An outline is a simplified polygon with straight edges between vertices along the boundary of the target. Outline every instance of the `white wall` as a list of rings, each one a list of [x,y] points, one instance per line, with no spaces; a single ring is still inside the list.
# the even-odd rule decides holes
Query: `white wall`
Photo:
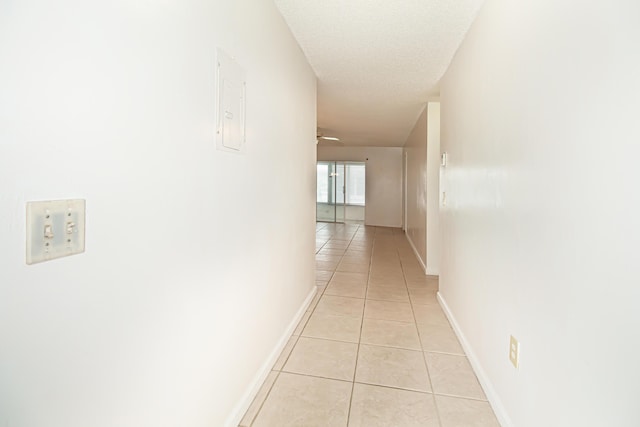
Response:
[[[314,286],[315,77],[271,0],[229,0],[165,2],[98,2],[33,0],[25,2],[1,2],[0,13],[0,425],[13,427],[158,426],[220,426],[233,421],[234,412]],[[25,266],[25,201],[84,197],[87,202],[87,253],[36,265]],[[235,57],[247,74],[248,143],[245,156],[216,151],[213,131],[215,52],[218,46]]]
[[[429,102],[418,119],[404,146],[404,153],[406,157],[406,189],[407,193],[406,208],[406,227],[407,237],[427,274],[434,275],[439,275],[440,251],[439,205],[440,157],[440,102]]]
[[[640,109],[640,28],[636,19],[640,14],[640,3],[633,1],[597,2],[560,2],[549,0],[488,0],[442,81],[442,148],[449,153],[449,165],[442,175],[448,201],[441,217],[443,232],[443,256],[439,291],[454,317],[505,426],[640,426],[637,398],[640,394],[640,331],[640,291],[638,243],[640,239],[640,167],[640,128],[637,123]],[[517,370],[508,363],[509,334],[521,341],[521,367]]]
[[[406,235],[423,267],[426,268],[427,249],[426,245],[427,223],[426,200],[427,190],[426,186],[427,176],[427,114],[428,110],[425,106],[404,146],[404,154],[406,158]]]
[[[427,130],[426,183],[426,211],[427,215],[426,242],[426,273],[430,275],[439,275],[441,245],[440,236],[440,227],[439,223],[440,209],[439,205],[440,197],[440,102],[430,102],[427,106]]]
[[[401,227],[402,223],[402,148],[394,147],[341,147],[317,146],[317,161],[354,161],[366,163],[365,202],[365,224],[374,226]]]

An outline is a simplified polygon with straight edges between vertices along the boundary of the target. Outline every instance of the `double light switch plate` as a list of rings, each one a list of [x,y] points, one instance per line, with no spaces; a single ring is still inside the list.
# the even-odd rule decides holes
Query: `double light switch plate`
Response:
[[[85,200],[77,199],[73,200],[27,202],[26,247],[26,264],[32,264],[37,263],[84,252],[85,248]]]

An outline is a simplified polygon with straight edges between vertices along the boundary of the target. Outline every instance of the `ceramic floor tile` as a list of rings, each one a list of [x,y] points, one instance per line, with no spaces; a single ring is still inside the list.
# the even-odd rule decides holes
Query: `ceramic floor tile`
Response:
[[[399,250],[400,261],[404,272],[406,277],[412,277],[420,278],[425,276],[424,270],[422,266],[418,261],[411,249],[408,255],[404,249]]]
[[[339,272],[345,272],[364,273],[368,273],[369,269],[369,265],[366,263],[352,263],[343,261],[337,266],[336,271]]]
[[[347,253],[342,257],[341,262],[344,263],[356,264],[365,265],[368,267],[370,266],[370,256],[366,255],[366,254],[361,256]]]
[[[398,251],[394,241],[390,239],[383,239],[376,236],[373,246],[373,250],[376,255],[382,257],[387,260],[399,261]]]
[[[417,325],[423,350],[429,352],[437,352],[464,355],[464,352],[452,328],[448,324],[444,325],[432,324],[423,324],[419,323]]]
[[[423,353],[418,351],[360,344],[355,381],[358,382],[399,388],[417,391],[427,392],[431,390]]]
[[[363,312],[364,304],[364,299],[327,295],[325,289],[325,295],[322,296],[315,310],[318,313],[337,315],[344,316],[361,317]]]
[[[409,262],[403,261],[402,263],[404,274],[406,279],[417,282],[425,282],[429,280],[421,266],[416,262]]]
[[[407,278],[406,281],[408,288],[421,288],[428,289],[433,291],[437,291],[439,289],[438,280],[422,279],[415,279]]]
[[[412,303],[415,304],[427,305],[432,304],[438,304],[437,299],[437,291],[425,288],[408,288],[409,295]]]
[[[311,311],[307,311],[303,316],[299,323],[298,324],[292,335],[296,336],[300,334],[304,328],[311,315]]]
[[[326,295],[330,295],[347,297],[360,298],[360,299],[365,298],[367,288],[365,284],[354,283],[334,282],[332,281],[327,287],[324,293]]]
[[[358,344],[304,337],[300,337],[283,370],[289,372],[335,379],[353,381],[356,363],[356,358],[358,351]]]
[[[319,338],[357,343],[359,342],[362,319],[358,317],[349,317],[326,314],[315,312],[310,318],[306,326],[302,332],[302,336]]]
[[[406,276],[411,278],[420,279],[424,279],[431,276],[427,276],[421,264],[412,252],[409,256],[404,249],[399,250],[401,263]]]
[[[391,270],[394,272],[401,271],[401,264],[396,254],[391,252],[387,253],[380,252],[375,246],[371,253],[371,260],[372,264],[376,267],[377,271],[383,273]]]
[[[315,256],[316,261],[320,261],[333,262],[337,263],[341,261],[342,255],[332,255],[322,254],[320,253]]]
[[[347,250],[355,251],[360,252],[366,252],[371,254],[373,250],[373,246],[374,242],[371,240],[366,240],[354,238],[351,243],[348,249]]]
[[[386,301],[403,302],[409,303],[410,301],[408,293],[405,287],[396,287],[376,286],[372,286],[367,289],[366,299]]]
[[[370,276],[369,278],[368,285],[371,287],[385,287],[389,288],[389,287],[393,288],[407,290],[406,285],[404,279],[400,278],[392,279],[382,279]]]
[[[294,335],[288,341],[281,353],[278,359],[271,370],[280,371],[283,367],[292,351],[299,337]]]
[[[361,384],[355,383],[354,388],[348,427],[388,427],[392,426],[403,427],[439,427],[438,416],[432,395],[404,390]]]
[[[408,253],[406,250],[399,250],[399,253],[401,264],[405,273],[412,277],[424,277],[425,275],[424,268],[423,270],[422,266],[417,260],[411,248]]]
[[[441,310],[441,307],[437,297],[437,291],[417,290],[417,293],[415,288],[406,288],[409,292],[410,298],[411,301],[411,295],[413,295],[413,300],[410,302],[414,305],[425,306],[434,306]]]
[[[401,264],[398,258],[393,255],[383,254],[374,251],[371,255],[371,261],[375,269],[376,273],[383,275],[388,274],[401,274],[403,273]]]
[[[364,319],[362,325],[361,342],[365,344],[377,345],[401,348],[417,350],[421,350],[421,347],[417,330],[416,325],[412,323],[408,323],[373,319]]]
[[[372,275],[383,277],[400,277],[404,278],[403,272],[401,266],[399,262],[395,263],[388,263],[379,261],[374,254],[371,261],[372,265]]]
[[[440,304],[435,304],[425,305],[413,304],[413,310],[415,317],[415,321],[420,324],[445,325],[449,325],[448,319],[439,305]]]
[[[352,242],[352,243],[347,250],[347,252],[350,252],[356,254],[366,254],[371,255],[372,253],[372,247],[368,245],[364,244],[360,244]]]
[[[332,277],[331,282],[336,283],[354,283],[363,285],[367,284],[368,277],[368,273],[348,272],[344,272],[336,271]]]
[[[349,245],[349,241],[347,240],[332,240],[325,244],[326,245],[322,248],[325,249],[332,249],[345,250],[347,249]]]
[[[397,254],[397,250],[394,248],[385,249],[383,245],[374,244],[372,252],[372,257],[382,266],[387,267],[400,268],[401,266],[400,260]]]
[[[314,310],[322,295],[323,294],[317,291],[307,309],[307,311],[312,311]]]
[[[497,420],[491,407],[488,402],[449,397],[443,396],[435,396],[436,403],[440,416],[442,427],[501,427]]]
[[[259,411],[262,405],[273,385],[278,375],[278,372],[271,371],[268,375],[249,408],[245,414],[238,427],[250,427],[252,422]]]
[[[388,227],[376,227],[376,237],[381,236],[391,236],[393,233],[393,229]]]
[[[404,234],[400,229],[352,224],[316,223],[316,285],[317,293],[241,422],[241,427],[252,426],[353,426],[498,427],[498,422],[460,345],[437,300],[438,276],[426,276]]]
[[[255,420],[252,427],[286,427],[313,426],[322,427],[345,426],[347,422],[352,385],[348,382],[293,374],[283,372],[278,377]]]
[[[466,357],[464,356],[434,353],[425,353],[428,368],[434,393],[476,399],[486,399],[485,395]]]
[[[340,261],[329,261],[317,260],[315,264],[316,264],[316,269],[319,270],[334,270],[336,269],[339,262]]]
[[[371,265],[372,265],[371,271],[371,275],[383,279],[391,279],[400,278],[404,280],[404,276],[402,270],[400,266],[394,267],[384,266],[377,262],[375,258],[376,257],[372,257]]]
[[[365,305],[364,318],[387,320],[391,320],[403,322],[415,322],[411,304],[407,303],[387,301],[371,300],[367,300]]]
[[[352,240],[352,244],[356,246],[360,246],[364,248],[366,248],[366,250],[371,251],[375,243],[373,236],[357,235],[356,234]]]
[[[397,248],[395,240],[396,239],[383,237],[378,234],[376,234],[373,246],[376,252],[382,254],[386,254],[397,255]]]
[[[340,257],[345,253],[346,249],[334,248],[328,248],[324,247],[318,253],[318,255],[341,256]]]
[[[316,281],[324,281],[328,282],[332,277],[334,273],[334,271],[320,270],[316,270]]]

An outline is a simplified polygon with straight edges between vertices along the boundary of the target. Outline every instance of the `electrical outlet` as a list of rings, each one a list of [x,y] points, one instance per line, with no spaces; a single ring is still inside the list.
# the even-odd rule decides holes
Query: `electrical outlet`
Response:
[[[516,369],[519,365],[519,351],[520,353],[519,343],[517,339],[512,336],[510,338],[509,359]]]

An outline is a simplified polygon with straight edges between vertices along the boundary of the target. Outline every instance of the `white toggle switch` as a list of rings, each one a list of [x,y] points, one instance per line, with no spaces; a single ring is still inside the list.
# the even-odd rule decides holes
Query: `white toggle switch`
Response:
[[[80,199],[70,200],[27,202],[26,264],[32,264],[84,252],[85,248],[85,201]]]
[[[54,236],[52,226],[51,224],[45,224],[44,229],[44,238],[47,239],[53,239]]]

